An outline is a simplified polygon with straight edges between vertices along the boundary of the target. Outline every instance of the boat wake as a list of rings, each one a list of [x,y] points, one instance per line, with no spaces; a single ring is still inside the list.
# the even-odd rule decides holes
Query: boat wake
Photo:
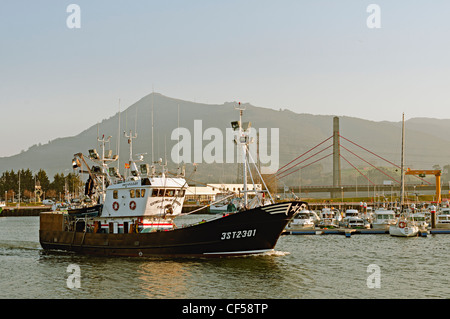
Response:
[[[290,255],[290,252],[284,251],[279,251],[275,250],[273,251],[267,252],[262,255],[271,256],[285,256]]]
[[[38,250],[42,249],[39,243],[40,242],[26,241],[0,241],[0,249],[15,249],[34,250]]]

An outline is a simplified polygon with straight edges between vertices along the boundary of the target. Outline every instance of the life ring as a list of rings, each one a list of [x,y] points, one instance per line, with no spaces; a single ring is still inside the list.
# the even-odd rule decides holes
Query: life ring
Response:
[[[131,201],[129,205],[129,206],[131,210],[135,210],[136,206],[136,203],[133,201]]]
[[[406,227],[406,223],[404,221],[400,221],[399,224],[399,228],[405,228]]]
[[[119,203],[118,202],[114,202],[112,206],[112,207],[116,212],[119,208]]]
[[[165,207],[164,215],[169,214],[167,215],[172,215],[173,213],[173,209],[172,204],[171,206],[170,204]]]

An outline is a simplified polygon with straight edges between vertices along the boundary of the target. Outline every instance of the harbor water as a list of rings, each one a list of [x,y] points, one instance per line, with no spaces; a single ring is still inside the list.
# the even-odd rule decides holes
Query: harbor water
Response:
[[[350,238],[338,235],[289,235],[281,236],[274,252],[265,255],[216,259],[200,258],[116,258],[85,256],[60,251],[50,252],[44,251],[39,245],[39,217],[0,217],[0,298],[25,299],[136,299],[285,299],[406,298],[447,298],[450,294],[450,277],[447,272],[450,267],[450,236],[443,234],[412,238],[397,238],[386,235],[355,235]],[[74,285],[71,279],[75,269],[79,269],[77,273],[79,286]],[[192,215],[185,217],[191,220],[212,217]]]

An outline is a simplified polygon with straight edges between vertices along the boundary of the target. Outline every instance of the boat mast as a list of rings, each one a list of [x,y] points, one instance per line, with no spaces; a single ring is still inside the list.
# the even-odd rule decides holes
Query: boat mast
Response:
[[[404,161],[405,133],[404,117],[404,113],[403,112],[402,119],[402,139],[401,158],[401,188],[400,205],[400,209],[401,213],[403,212],[404,198],[404,180],[405,176],[404,169]]]
[[[105,157],[105,144],[111,140],[112,136],[108,136],[106,140],[104,135],[103,135],[101,140],[98,136],[97,141],[101,143],[102,154],[100,159],[99,160],[102,166],[102,174],[101,178],[102,184],[102,193],[101,200],[102,204],[105,200],[106,192],[104,191],[105,189],[105,176],[108,176],[108,169],[107,171],[108,166],[106,163],[107,159]]]
[[[242,127],[242,122],[243,108],[240,108],[240,137],[244,139],[241,142],[243,157],[243,177],[244,203],[244,207],[246,207],[247,209],[248,203],[248,195],[247,190],[248,192],[247,181],[247,150],[246,146],[248,142],[247,136],[246,136]]]
[[[243,126],[242,117],[245,107],[241,106],[241,103],[239,102],[238,106],[234,108],[240,112],[239,122],[232,122],[232,126],[234,130],[238,130],[238,137],[239,138],[235,139],[236,144],[240,145],[242,150],[243,170],[243,183],[244,203],[244,207],[248,207],[248,198],[247,175],[247,146],[249,143],[249,138],[246,132],[247,130]]]
[[[124,136],[128,139],[129,149],[129,164],[128,168],[131,172],[135,171],[137,175],[138,174],[139,174],[137,167],[134,160],[133,161],[132,146],[132,140],[138,137],[136,132],[133,136],[131,129],[129,135],[126,134],[126,132],[124,132]]]

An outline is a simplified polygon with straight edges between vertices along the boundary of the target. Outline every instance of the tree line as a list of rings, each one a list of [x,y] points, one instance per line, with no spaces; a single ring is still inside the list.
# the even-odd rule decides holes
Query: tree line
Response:
[[[20,201],[34,201],[36,195],[40,195],[40,199],[50,199],[57,200],[64,199],[67,194],[77,194],[82,191],[83,183],[79,175],[72,173],[65,175],[62,173],[55,174],[51,183],[45,170],[41,169],[35,174],[29,169],[21,169],[16,172],[13,170],[3,172],[0,178],[0,197],[2,201],[17,202],[20,197]]]

